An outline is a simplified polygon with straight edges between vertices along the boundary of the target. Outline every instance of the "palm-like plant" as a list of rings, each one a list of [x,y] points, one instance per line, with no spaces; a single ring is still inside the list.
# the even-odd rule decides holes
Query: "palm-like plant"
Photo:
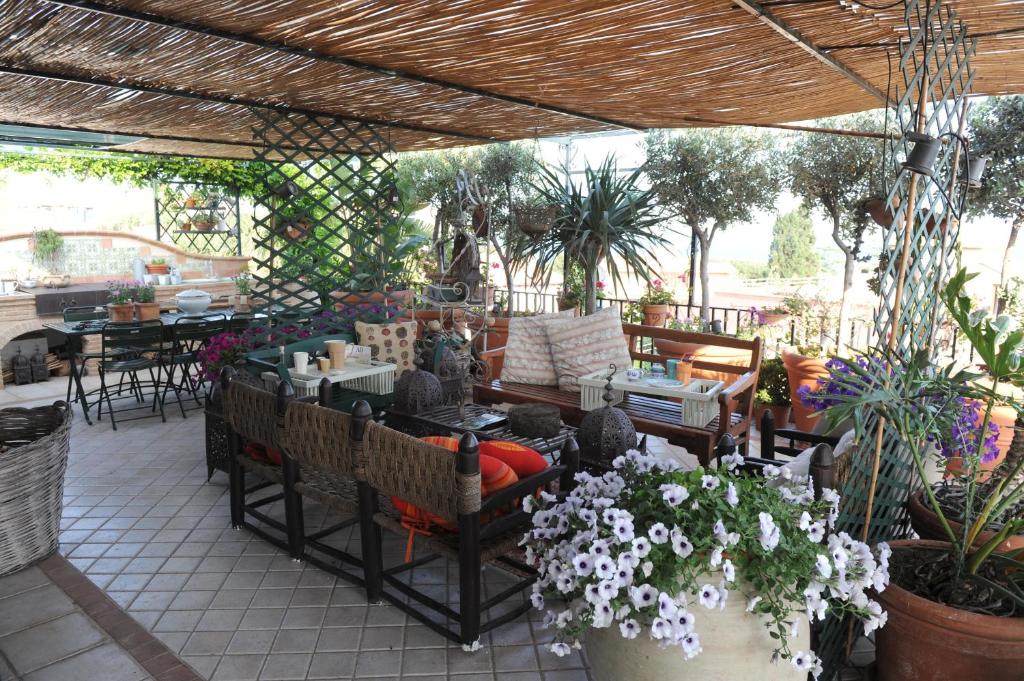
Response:
[[[559,173],[550,167],[541,165],[539,179],[533,186],[543,201],[558,207],[558,213],[552,228],[537,239],[524,242],[518,256],[535,262],[534,283],[546,285],[563,257],[581,264],[585,271],[585,311],[588,315],[596,309],[598,269],[603,262],[612,280],[621,287],[624,276],[638,277],[648,283],[657,276],[650,264],[659,264],[655,249],[669,244],[655,229],[659,222],[653,191],[641,189],[639,185],[642,169],[638,169],[627,175],[619,175],[614,157],[608,157],[596,168],[585,166],[583,184],[565,181],[566,173]]]

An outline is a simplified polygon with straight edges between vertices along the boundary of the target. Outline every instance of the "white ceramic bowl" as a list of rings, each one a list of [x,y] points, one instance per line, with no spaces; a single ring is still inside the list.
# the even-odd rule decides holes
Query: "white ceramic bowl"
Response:
[[[188,314],[200,314],[206,311],[211,303],[212,299],[211,295],[204,291],[193,289],[180,292],[176,295],[176,302],[179,308],[184,312]]]

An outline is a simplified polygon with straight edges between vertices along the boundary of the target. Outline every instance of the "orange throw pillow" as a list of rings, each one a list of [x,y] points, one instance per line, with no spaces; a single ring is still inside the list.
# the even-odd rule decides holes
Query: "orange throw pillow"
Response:
[[[520,479],[534,475],[547,469],[549,465],[542,455],[530,448],[514,442],[494,440],[480,442],[480,449],[481,459],[486,456],[501,460],[509,466]]]

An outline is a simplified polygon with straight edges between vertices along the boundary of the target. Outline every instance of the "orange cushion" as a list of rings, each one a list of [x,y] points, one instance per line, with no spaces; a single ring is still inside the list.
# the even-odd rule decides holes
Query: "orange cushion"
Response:
[[[513,441],[484,441],[480,443],[480,449],[481,459],[486,456],[501,460],[509,466],[520,479],[534,475],[547,469],[549,465],[542,455],[530,448],[514,442]]]

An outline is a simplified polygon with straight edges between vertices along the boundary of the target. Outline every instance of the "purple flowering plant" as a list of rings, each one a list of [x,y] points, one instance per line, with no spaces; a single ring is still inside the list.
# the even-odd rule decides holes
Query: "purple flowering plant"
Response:
[[[851,360],[832,360],[828,378],[820,379],[818,389],[800,395],[805,402],[824,412],[832,425],[852,419],[862,448],[871,448],[883,420],[888,437],[898,437],[909,452],[925,496],[948,540],[948,559],[953,567],[952,577],[943,573],[942,594],[976,594],[983,591],[997,591],[1019,611],[1024,610],[1024,565],[1019,556],[998,551],[1009,536],[1024,531],[1024,518],[1010,516],[999,526],[992,526],[993,519],[1003,518],[1024,499],[1024,486],[1021,482],[1024,459],[998,467],[986,484],[987,498],[979,499],[981,465],[996,460],[998,428],[991,418],[994,406],[1011,405],[1020,414],[1024,408],[998,390],[1002,382],[1024,387],[1024,333],[1008,314],[993,318],[984,310],[974,309],[964,287],[973,276],[961,268],[942,290],[940,297],[957,329],[971,344],[986,372],[933,364],[926,349],[909,355],[887,348],[875,348],[868,356]],[[960,457],[964,473],[953,481],[963,487],[964,506],[959,517],[953,518],[961,526],[955,531],[929,483],[925,463],[932,456],[941,464],[950,456]],[[979,538],[983,530],[994,527],[992,538],[984,541]]]

